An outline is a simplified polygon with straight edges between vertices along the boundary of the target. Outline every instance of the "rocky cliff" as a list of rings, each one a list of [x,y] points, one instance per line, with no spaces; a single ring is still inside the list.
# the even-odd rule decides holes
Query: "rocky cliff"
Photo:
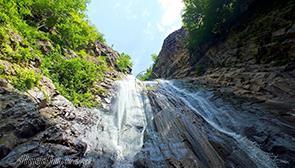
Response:
[[[280,108],[282,104],[289,110],[284,110],[284,114],[292,118],[294,113],[295,95],[295,44],[295,17],[294,13],[295,9],[295,3],[292,1],[271,1],[267,4],[256,4],[249,7],[238,19],[227,32],[213,39],[207,43],[197,46],[194,51],[189,51],[185,46],[186,33],[183,28],[169,35],[165,40],[158,59],[154,65],[152,78],[157,78],[176,79],[185,78],[190,79],[193,83],[215,88],[219,90],[231,92],[241,96],[254,98],[263,101],[274,103]]]
[[[93,160],[99,156],[104,151],[97,147],[95,141],[100,138],[92,133],[100,129],[97,124],[100,120],[100,115],[99,110],[84,108],[78,108],[60,94],[51,80],[45,76],[42,76],[38,86],[31,89],[25,92],[22,92],[14,88],[9,81],[4,78],[0,79],[0,142],[0,167],[5,167],[34,166],[38,165],[42,167],[48,165],[52,167],[57,166],[71,166],[86,167],[94,164]],[[102,82],[96,84],[95,88],[104,90],[103,94],[97,94],[96,99],[101,102],[102,110],[108,111],[113,93],[112,88],[115,80],[119,78],[123,74],[116,70],[115,62],[119,54],[106,45],[98,42],[89,46],[88,52],[93,52],[93,55],[104,55],[106,58],[111,68]],[[5,66],[4,73],[8,75],[13,75],[15,71],[13,64],[7,61],[0,60],[1,64]],[[93,154],[85,156],[86,151]],[[74,58],[76,53],[70,52]],[[34,70],[38,71],[40,69],[36,68]]]

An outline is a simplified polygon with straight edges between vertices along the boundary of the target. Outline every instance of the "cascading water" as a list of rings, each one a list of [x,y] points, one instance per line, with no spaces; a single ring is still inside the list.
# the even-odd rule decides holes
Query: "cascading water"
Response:
[[[133,167],[132,165],[134,156],[139,152],[142,147],[143,143],[143,136],[146,126],[146,118],[145,116],[146,110],[151,110],[148,106],[148,98],[144,93],[142,88],[142,83],[132,76],[127,76],[124,80],[118,81],[115,86],[116,90],[116,94],[112,101],[111,105],[110,112],[101,113],[101,121],[98,125],[103,128],[99,131],[99,144],[103,149],[104,152],[112,155],[114,162],[113,167]]]
[[[99,137],[97,145],[102,147],[103,152],[112,155],[114,162],[113,167],[127,168],[134,167],[134,163],[144,159],[148,165],[137,166],[157,167],[167,167],[167,160],[175,159],[179,161],[181,165],[190,164],[183,167],[235,167],[241,162],[242,167],[272,168],[277,167],[271,156],[267,153],[261,150],[256,144],[240,134],[238,128],[244,124],[236,119],[232,114],[225,110],[216,106],[206,98],[210,94],[207,90],[203,92],[198,90],[190,91],[183,89],[187,86],[177,85],[173,81],[141,82],[132,76],[128,76],[123,80],[119,81],[116,85],[116,95],[112,100],[110,112],[101,113],[101,120],[98,124],[101,128],[98,133]],[[227,146],[233,146],[232,156],[227,161],[222,159],[209,142],[207,136],[211,139],[226,139],[221,142]],[[202,129],[208,129],[208,135]]]
[[[215,129],[231,137],[236,140],[237,144],[240,148],[242,150],[248,154],[248,155],[259,168],[272,168],[277,167],[276,164],[269,154],[261,150],[256,144],[245,137],[243,137],[227,126],[229,123],[233,124],[237,124],[232,117],[225,112],[226,111],[219,110],[211,103],[200,95],[200,92],[194,93],[190,93],[184,89],[179,88],[170,81],[162,81],[162,88],[166,91],[172,95],[177,97],[187,105],[191,110],[195,112],[199,115],[209,124]],[[200,107],[197,109],[195,106]]]
[[[143,92],[142,88],[141,83],[132,76],[128,76],[125,80],[118,82],[118,89],[117,96],[115,99],[112,109],[113,114],[117,114],[114,118],[114,123],[115,121],[117,131],[116,136],[114,140],[115,145],[119,155],[118,154],[119,159],[127,160],[131,160],[135,155],[141,148],[143,144],[143,134],[146,126],[146,122],[145,111],[146,110],[145,105],[144,99],[147,99]]]

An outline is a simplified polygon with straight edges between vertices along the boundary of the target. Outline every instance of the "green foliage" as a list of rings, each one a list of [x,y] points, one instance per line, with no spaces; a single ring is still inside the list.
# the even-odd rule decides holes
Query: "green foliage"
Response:
[[[154,66],[156,61],[157,61],[158,57],[158,55],[156,54],[152,54],[151,56],[153,63],[154,64],[150,67],[142,74],[140,74],[136,77],[139,79],[143,81],[145,81],[149,80],[152,74],[153,68],[153,66]]]
[[[94,63],[92,63],[80,58],[73,58],[75,59],[66,60],[61,62],[54,67],[58,69],[54,71],[56,72],[59,70],[57,78],[57,81],[65,88],[69,90],[75,90],[79,93],[86,93],[88,89],[88,87],[91,87],[94,81],[96,76],[95,71],[96,73],[96,67]]]
[[[96,30],[89,22],[86,15],[86,9],[88,0],[0,0],[0,58],[8,61],[19,67],[26,67],[37,58],[42,60],[41,68],[43,74],[51,78],[62,95],[73,101],[75,105],[84,106],[94,106],[94,93],[91,89],[95,82],[103,80],[105,74],[108,69],[108,65],[104,57],[98,57],[90,56],[86,51],[89,43],[93,43],[97,40],[103,43],[105,42],[103,35]],[[9,79],[15,87],[21,90],[26,90],[38,85],[40,75],[26,68],[18,68],[16,76],[8,76]],[[51,44],[51,52],[44,52],[40,45],[39,41],[44,41]],[[130,64],[124,55],[120,62],[120,66],[125,70],[125,66]],[[65,50],[77,53],[77,58],[68,59]]]
[[[158,57],[158,55],[156,54],[152,54],[151,57],[152,57],[152,61],[155,63],[157,61]]]
[[[44,74],[48,75],[54,82],[61,94],[73,102],[75,105],[91,107],[91,106],[95,105],[94,96],[91,90],[94,86],[95,81],[99,81],[103,80],[105,74],[108,69],[108,66],[104,57],[98,57],[97,59],[98,63],[96,64],[83,58],[64,59],[62,54],[57,51],[53,52],[47,57],[43,59],[42,69]]]
[[[210,39],[216,35],[222,32],[226,28],[225,24],[229,22],[231,18],[234,14],[237,8],[238,0],[217,0],[219,1],[213,0],[184,0],[185,6],[184,12],[182,17],[185,29],[188,31],[188,46],[191,50],[197,45],[206,41]]]
[[[5,66],[0,64],[0,75],[4,75],[5,71]]]
[[[38,86],[38,84],[41,78],[41,75],[36,73],[34,70],[32,70],[24,68],[16,68],[16,76],[12,76],[10,77],[13,85],[15,85],[13,86],[19,90],[24,91],[31,89],[36,86]]]
[[[145,81],[149,80],[152,74],[152,67],[150,67],[142,74],[138,75],[137,79],[138,78],[140,80]]]
[[[94,27],[89,25],[88,21],[84,20],[84,16],[80,14],[78,14],[70,13],[70,16],[61,23],[57,25],[57,28],[59,32],[59,34],[55,35],[53,39],[59,44],[63,46],[67,46],[72,49],[77,50],[81,48],[85,48],[87,46],[82,46],[95,41],[96,40],[104,41],[102,35],[98,33]]]
[[[133,67],[132,66],[131,56],[130,58],[130,56],[124,53],[123,53],[117,58],[116,62],[116,66],[117,65],[120,71],[124,72],[128,72],[129,68]]]
[[[2,56],[0,57],[13,62],[22,63],[26,63],[31,60],[32,60],[41,53],[38,48],[37,42],[40,40],[52,41],[55,47],[64,48],[68,48],[77,51],[87,47],[88,43],[98,40],[105,43],[103,36],[94,27],[90,25],[85,14],[86,10],[87,0],[65,0],[61,1],[43,0],[0,0],[0,47]]]

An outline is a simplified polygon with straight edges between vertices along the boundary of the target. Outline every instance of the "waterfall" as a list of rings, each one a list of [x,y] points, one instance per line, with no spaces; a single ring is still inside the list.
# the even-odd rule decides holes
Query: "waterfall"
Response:
[[[216,108],[210,101],[206,99],[199,94],[200,92],[195,93],[191,93],[184,89],[182,89],[176,86],[170,81],[162,81],[162,88],[167,92],[174,96],[178,97],[182,101],[184,102],[186,106],[199,115],[210,125],[215,129],[233,138],[236,142],[238,147],[246,153],[248,154],[249,158],[253,160],[257,167],[262,168],[273,168],[277,167],[275,161],[271,157],[271,155],[261,150],[256,143],[255,143],[235,132],[231,128],[227,127],[228,123],[234,124],[232,126],[238,125],[231,116],[224,111]],[[195,108],[199,106],[199,109]]]
[[[148,106],[149,102],[147,97],[143,91],[143,84],[134,77],[130,75],[123,80],[119,81],[115,84],[115,88],[116,94],[112,101],[111,105],[110,112],[101,113],[101,123],[98,124],[104,127],[99,133],[99,137],[100,144],[103,148],[104,152],[111,153],[115,162],[113,167],[120,167],[124,168],[129,167],[133,167],[133,159],[135,155],[139,152],[142,147],[143,143],[143,138],[144,132],[146,128],[146,110],[151,110]]]
[[[235,160],[243,167],[273,168],[277,167],[271,155],[261,150],[258,145],[240,134],[239,130],[235,128],[242,124],[226,110],[215,106],[208,98],[209,91],[187,90],[185,85],[178,85],[171,81],[158,80],[154,81],[142,82],[130,75],[115,84],[115,90],[116,94],[111,103],[110,111],[106,112],[100,112],[100,120],[97,127],[102,127],[98,132],[98,145],[102,148],[103,154],[108,154],[112,156],[113,163],[111,167],[120,168],[130,168],[134,167],[134,163],[137,159],[147,160],[148,166],[154,168],[166,167],[166,160],[175,159],[184,164],[188,163],[202,167],[224,167],[226,161],[222,159],[209,142],[207,137],[224,138],[226,145],[233,146],[234,149],[233,154]],[[234,167],[234,162],[230,158],[228,165]],[[208,135],[201,130],[209,128]],[[201,118],[204,122],[198,121],[198,127],[194,123]],[[189,162],[184,159],[191,159]]]

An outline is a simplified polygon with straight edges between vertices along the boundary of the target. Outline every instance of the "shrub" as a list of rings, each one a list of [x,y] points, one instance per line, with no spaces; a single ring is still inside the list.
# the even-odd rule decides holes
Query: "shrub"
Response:
[[[57,25],[57,28],[59,32],[53,39],[54,40],[58,43],[63,46],[66,46],[74,50],[78,50],[82,48],[85,48],[87,44],[93,42],[97,40],[104,42],[103,36],[99,33],[96,30],[93,26],[90,26],[88,22],[84,19],[83,15],[79,14],[73,14],[71,13],[69,17],[62,22]]]
[[[120,71],[124,72],[128,72],[129,68],[133,67],[132,66],[131,56],[130,58],[130,56],[124,53],[123,53],[117,58],[116,62],[116,66],[117,65]]]
[[[153,68],[153,67],[158,59],[158,55],[156,54],[152,54],[151,56],[153,63],[153,65],[146,70],[143,74],[139,74],[137,77],[139,80],[146,81],[150,79],[152,74]]]
[[[96,30],[94,26],[90,25],[87,19],[86,13],[87,0],[65,0],[61,1],[41,0],[21,0],[23,1],[15,0],[5,0],[0,2],[0,48],[4,54],[3,58],[14,62],[21,63],[26,62],[31,59],[40,52],[36,43],[40,40],[52,41],[55,47],[59,46],[62,48],[68,48],[77,51],[86,48],[88,44],[97,40],[105,42],[103,35]],[[22,40],[19,44],[13,44],[9,38],[14,34],[16,34],[20,36]]]
[[[152,57],[152,61],[155,63],[157,61],[158,57],[158,55],[156,54],[152,54],[151,57]]]
[[[97,57],[97,64],[93,62],[88,61],[83,58],[75,58],[67,60],[63,58],[62,54],[57,51],[54,51],[47,57],[43,59],[42,69],[43,73],[50,77],[54,82],[56,86],[60,93],[73,102],[75,105],[91,107],[95,105],[94,100],[94,95],[91,91],[94,86],[94,82],[103,80],[105,74],[108,69],[108,66],[105,59],[102,57]]]
[[[80,58],[73,58],[75,59],[66,60],[59,63],[60,64],[55,67],[59,69],[54,70],[56,71],[54,72],[58,72],[58,76],[57,81],[58,79],[59,83],[63,85],[66,89],[75,90],[79,93],[86,93],[88,89],[88,87],[91,87],[94,81],[96,76],[95,71],[96,73],[96,67],[94,63],[92,63]]]
[[[10,76],[10,79],[15,88],[19,89],[17,90],[25,91],[31,89],[36,86],[38,86],[38,84],[41,78],[41,75],[37,73],[33,70],[28,69],[24,68],[16,68],[16,76]]]
[[[150,79],[152,72],[152,67],[148,68],[143,74],[138,75],[138,77],[137,77],[139,80],[146,81]]]

